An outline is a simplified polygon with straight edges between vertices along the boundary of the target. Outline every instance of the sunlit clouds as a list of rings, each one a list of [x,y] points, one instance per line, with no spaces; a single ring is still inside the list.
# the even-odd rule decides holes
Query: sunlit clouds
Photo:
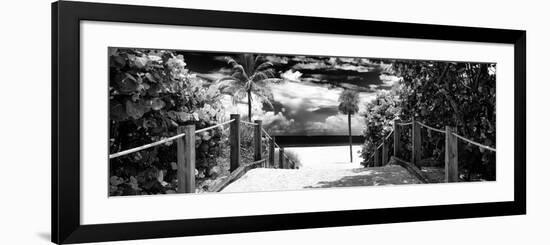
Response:
[[[273,94],[274,105],[273,108],[260,102],[259,98],[253,95],[252,100],[252,108],[253,120],[261,119],[265,128],[275,135],[346,135],[348,132],[348,125],[347,116],[338,112],[338,98],[344,89],[342,88],[331,88],[327,85],[321,85],[308,82],[300,82],[296,81],[299,77],[296,72],[287,72],[284,77],[288,80],[279,84],[271,84],[269,87]],[[367,103],[375,98],[376,91],[371,92],[363,92],[359,94],[360,101],[359,104],[360,112],[351,116],[351,126],[353,135],[360,135],[364,124],[364,120],[361,115]],[[246,114],[247,110],[246,98],[235,104],[231,103],[231,99],[228,95],[223,101],[228,114],[233,113]],[[396,80],[387,79],[387,86],[391,87]]]
[[[285,81],[275,84],[268,84],[267,88],[273,96],[269,103],[262,103],[261,99],[253,94],[251,106],[253,120],[262,120],[264,128],[274,135],[348,135],[348,116],[338,111],[338,99],[341,93],[347,89],[359,91],[359,112],[351,116],[351,130],[353,135],[361,135],[364,127],[364,119],[361,114],[365,111],[366,104],[375,98],[377,93],[390,90],[399,80],[396,76],[388,75],[387,71],[392,66],[379,61],[375,62],[365,58],[298,56],[266,55],[263,58],[273,64],[277,75]],[[200,77],[214,82],[225,75],[229,74],[230,70],[223,62],[225,55],[221,54],[189,54],[187,62],[192,73],[195,69]],[[248,120],[248,107],[246,95],[235,102],[229,95],[224,95],[221,100],[225,108],[226,120],[231,113],[241,114],[244,120]]]

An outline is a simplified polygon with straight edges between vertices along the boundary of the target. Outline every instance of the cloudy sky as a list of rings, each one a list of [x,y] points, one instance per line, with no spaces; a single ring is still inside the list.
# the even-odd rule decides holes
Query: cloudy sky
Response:
[[[352,135],[360,135],[364,127],[364,121],[360,115],[368,101],[372,99],[378,92],[390,89],[399,80],[395,77],[383,74],[383,71],[389,67],[389,63],[375,62],[365,58],[317,57],[310,56],[264,55],[265,59],[273,63],[278,77],[286,79],[281,83],[268,85],[273,95],[272,107],[253,97],[252,109],[253,119],[261,119],[266,129],[274,135],[347,135],[348,129],[347,116],[338,112],[338,96],[346,89],[358,90],[360,99],[359,106],[360,112],[352,117]],[[182,52],[189,70],[213,81],[228,74],[230,68],[223,60],[223,56],[231,56],[235,54],[203,52]],[[223,100],[227,113],[239,113],[243,116],[247,114],[246,97],[241,103],[233,104],[229,96]]]

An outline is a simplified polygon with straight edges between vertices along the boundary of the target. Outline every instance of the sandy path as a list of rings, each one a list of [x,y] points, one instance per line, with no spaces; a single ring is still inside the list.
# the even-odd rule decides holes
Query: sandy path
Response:
[[[281,169],[270,169],[260,168],[251,170],[239,179],[222,190],[222,192],[246,192],[263,191],[292,190],[308,188],[348,187],[355,186],[369,186],[384,185],[407,184],[422,183],[399,165],[388,166],[372,168],[337,169],[301,169],[297,170]]]

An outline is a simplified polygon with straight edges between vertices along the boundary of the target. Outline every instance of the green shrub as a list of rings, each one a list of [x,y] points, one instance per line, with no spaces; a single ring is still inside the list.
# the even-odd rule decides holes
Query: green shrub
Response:
[[[109,48],[110,65],[109,70],[109,124],[110,128],[109,149],[111,154],[161,140],[177,134],[178,126],[194,124],[198,130],[218,123],[224,118],[218,98],[219,94],[218,89],[209,89],[208,84],[187,72],[184,57],[172,51]],[[131,195],[173,192],[176,188],[176,142],[169,142],[165,144],[116,158],[110,160],[110,195]],[[226,143],[223,128],[216,129],[196,135],[196,175],[198,181],[209,177],[212,168],[218,164],[216,159],[223,156],[223,148]]]

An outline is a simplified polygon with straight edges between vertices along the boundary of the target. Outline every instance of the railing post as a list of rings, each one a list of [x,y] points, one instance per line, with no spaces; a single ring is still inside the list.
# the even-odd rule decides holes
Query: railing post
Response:
[[[394,135],[394,150],[393,154],[395,157],[399,157],[400,143],[401,128],[400,127],[398,124],[402,122],[399,120],[394,120],[394,126],[393,124],[394,130],[393,129]]]
[[[185,136],[177,139],[177,168],[178,166],[177,175],[178,184],[177,193],[195,193],[195,125],[179,126],[177,132],[178,134],[185,133]]]
[[[275,142],[273,137],[271,137],[269,143],[269,151],[268,166],[271,167],[275,167],[275,159],[274,161],[275,155]]]
[[[413,119],[412,128],[412,157],[411,161],[414,165],[418,165],[421,159],[421,141],[422,143],[421,134],[421,126],[418,122]]]
[[[230,123],[230,137],[229,135],[230,141],[230,172],[231,172],[239,167],[240,163],[240,115],[238,114],[231,114],[229,119],[234,120],[234,121]]]
[[[279,148],[279,168],[281,168],[286,169],[287,167],[284,160],[284,150],[283,148]]]
[[[262,121],[260,120],[256,120],[253,122],[257,125],[254,125],[254,141],[253,139],[254,147],[254,161],[258,161],[262,159]]]
[[[453,130],[450,126],[446,126],[445,157],[445,178],[446,182],[458,182],[458,156],[457,137],[453,134]]]
[[[385,165],[388,163],[388,154],[389,150],[388,147],[389,149],[388,145],[389,146],[387,141],[385,140],[383,141],[382,150],[382,163],[380,164]]]
[[[374,167],[376,167],[380,166],[380,158],[379,153],[379,149],[378,146],[375,150],[374,155]]]

